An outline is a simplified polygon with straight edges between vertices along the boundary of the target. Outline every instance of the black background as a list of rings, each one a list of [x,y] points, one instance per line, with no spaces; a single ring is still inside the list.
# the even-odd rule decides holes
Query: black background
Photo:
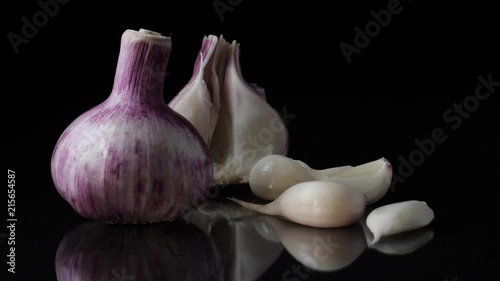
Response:
[[[392,16],[391,21],[359,54],[352,55],[352,63],[347,62],[338,45],[343,42],[353,45],[356,25],[362,29],[372,18],[369,11],[386,9],[388,1],[333,1],[327,4],[319,1],[231,1],[237,4],[220,19],[211,1],[200,3],[189,1],[162,1],[112,2],[74,0],[60,7],[59,12],[15,53],[6,35],[10,32],[21,34],[23,15],[30,19],[40,8],[36,1],[11,1],[3,7],[5,87],[3,92],[6,121],[4,132],[7,169],[16,170],[17,236],[17,274],[1,280],[55,280],[54,257],[59,242],[68,231],[83,221],[57,193],[50,177],[50,157],[57,139],[69,123],[86,110],[103,101],[111,91],[121,35],[127,29],[147,28],[171,36],[173,46],[165,82],[165,101],[170,100],[189,80],[203,36],[223,34],[226,39],[240,41],[242,72],[247,81],[256,83],[265,88],[269,103],[281,113],[285,106],[287,112],[296,116],[289,121],[290,144],[289,157],[303,160],[317,169],[349,164],[356,165],[383,157],[391,161],[397,174],[401,161],[417,148],[413,140],[429,138],[433,129],[442,127],[448,137],[404,182],[398,184],[379,204],[412,199],[426,200],[436,213],[436,219],[431,226],[437,235],[426,247],[412,255],[394,258],[367,251],[349,268],[337,273],[312,275],[309,280],[454,280],[493,280],[494,270],[493,263],[498,263],[498,232],[492,228],[499,218],[497,205],[499,165],[498,88],[454,131],[443,118],[444,112],[474,93],[479,76],[493,75],[493,80],[500,82],[498,52],[498,16],[491,1],[458,2],[448,1],[432,2],[401,0],[402,12]],[[280,280],[283,273],[296,261],[284,253],[261,280]],[[7,245],[3,240],[0,246],[3,257]]]

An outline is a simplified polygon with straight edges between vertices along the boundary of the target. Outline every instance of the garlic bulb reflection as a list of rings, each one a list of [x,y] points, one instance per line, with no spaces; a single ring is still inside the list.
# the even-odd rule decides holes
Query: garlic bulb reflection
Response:
[[[200,202],[213,184],[213,167],[207,146],[195,128],[184,118],[168,107],[163,100],[163,80],[171,48],[171,40],[157,33],[141,29],[140,31],[127,30],[123,33],[113,89],[110,95],[105,101],[81,115],[68,126],[59,139],[54,149],[51,164],[52,178],[59,193],[81,216],[106,222],[131,223],[141,223],[173,220],[185,209],[192,207]]]
[[[286,190],[295,184],[307,181],[333,181],[354,188],[367,196],[367,204],[371,204],[381,199],[389,189],[392,177],[392,165],[384,158],[380,159],[356,166],[343,166],[321,170],[316,170],[311,168],[303,162],[279,155],[269,155],[259,160],[254,166],[250,173],[249,183],[254,194],[261,198],[268,200],[274,200]]]
[[[88,222],[79,226],[67,234],[60,243],[57,251],[55,264],[57,281],[98,280],[108,281],[115,280],[155,281],[166,280],[216,280],[220,270],[219,258],[216,250],[208,237],[195,227],[187,225],[179,226],[172,230],[162,230],[161,227],[108,225],[97,222]]]
[[[206,206],[196,209],[184,218],[206,232],[214,242],[220,254],[221,260],[223,267],[220,274],[221,280],[230,281],[251,281],[258,280],[261,275],[268,270],[271,265],[275,262],[282,253],[283,247],[279,241],[277,242],[270,241],[262,237],[251,222],[233,222],[232,219],[252,214],[252,212],[236,204],[215,202],[211,201]]]
[[[366,244],[363,232],[361,226],[357,224],[345,227],[330,229],[308,227],[297,224],[274,217],[268,216],[259,216],[253,219],[255,224],[267,224],[274,229],[284,246],[291,255],[300,262],[310,268],[319,271],[335,271],[346,267],[356,260],[366,248]],[[273,240],[275,235],[271,235],[269,239]]]
[[[249,84],[243,79],[239,59],[239,45],[234,40],[230,45],[221,36],[214,47],[214,36],[205,37],[196,63],[193,76],[191,80],[169,105],[189,120],[202,134],[209,145],[215,168],[215,179],[218,184],[226,184],[248,182],[250,171],[256,162],[266,155],[275,154],[286,155],[288,147],[288,132],[278,113],[266,102],[264,95],[260,94],[261,90]],[[218,121],[214,124],[215,117]]]

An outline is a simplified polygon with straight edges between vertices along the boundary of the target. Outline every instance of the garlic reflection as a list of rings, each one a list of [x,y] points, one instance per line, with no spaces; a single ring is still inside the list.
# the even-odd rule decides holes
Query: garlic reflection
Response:
[[[366,216],[360,223],[363,229],[367,245],[370,249],[374,249],[382,253],[389,255],[403,255],[412,253],[424,246],[434,238],[434,230],[427,228],[423,228],[383,237],[375,243],[373,243],[375,237],[366,224]]]
[[[205,205],[193,211],[184,218],[204,231],[214,242],[220,254],[222,265],[221,280],[230,281],[246,281],[257,280],[278,258],[281,254],[283,247],[280,242],[271,241],[262,237],[251,222],[233,222],[233,219],[253,214],[253,212],[235,204],[210,201]]]
[[[70,231],[61,241],[57,251],[55,264],[57,280],[64,281],[90,280],[94,281],[125,280],[144,281],[171,280],[218,280],[217,277],[220,273],[220,261],[215,246],[200,230],[193,226],[183,224],[171,229],[161,230],[163,226],[172,226],[172,224],[150,226],[136,226],[108,225],[97,222],[87,222]]]
[[[402,255],[409,254],[419,249],[431,241],[434,236],[434,231],[430,229],[419,229],[411,231],[384,237],[380,239],[377,243],[369,246],[371,248],[388,255]]]
[[[264,234],[270,234],[269,240],[274,240],[277,234],[283,245],[287,250],[295,259],[313,270],[326,272],[335,271],[345,268],[357,259],[366,248],[366,244],[362,229],[359,224],[351,225],[346,227],[325,229],[326,228],[315,228],[301,225],[275,217],[269,216],[253,216],[246,219],[251,220],[257,225],[264,224],[267,226],[258,226],[261,230],[271,228],[273,231],[266,230],[259,233]]]
[[[374,236],[372,244],[377,242],[381,237],[397,234],[424,227],[430,223],[434,218],[434,211],[424,201],[410,200],[390,204],[379,207],[370,212],[366,218],[366,224]]]

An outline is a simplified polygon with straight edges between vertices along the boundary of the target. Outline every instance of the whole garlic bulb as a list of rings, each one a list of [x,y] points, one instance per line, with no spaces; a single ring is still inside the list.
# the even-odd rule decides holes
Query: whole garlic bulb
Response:
[[[138,31],[128,30],[123,33],[114,84],[111,94],[104,102],[84,113],[69,125],[58,140],[53,153],[51,164],[53,181],[60,195],[82,216],[106,222],[131,223],[140,223],[172,220],[185,210],[194,206],[200,202],[213,184],[213,167],[208,148],[198,132],[187,120],[169,108],[163,100],[163,76],[165,72],[171,48],[170,38],[142,29]]]

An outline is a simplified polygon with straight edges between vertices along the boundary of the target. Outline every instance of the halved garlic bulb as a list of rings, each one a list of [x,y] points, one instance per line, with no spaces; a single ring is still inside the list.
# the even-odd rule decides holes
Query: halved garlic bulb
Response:
[[[280,116],[266,101],[263,89],[253,84],[249,84],[243,79],[239,59],[239,45],[234,41],[230,44],[221,36],[215,44],[216,37],[212,35],[204,39],[200,53],[196,62],[193,77],[188,84],[172,101],[169,105],[192,123],[199,131],[209,146],[214,163],[216,183],[221,184],[243,183],[248,181],[250,172],[255,163],[265,156],[272,154],[286,154],[288,147],[288,132]]]
[[[188,83],[174,98],[168,105],[191,122],[195,127],[209,146],[213,130],[216,124],[220,105],[218,94],[220,93],[210,86],[214,84],[205,82],[205,80],[211,81],[212,69],[216,67],[213,59],[210,60],[217,44],[218,40],[216,36],[211,35],[204,38],[202,43],[202,47],[196,60],[192,77]]]

